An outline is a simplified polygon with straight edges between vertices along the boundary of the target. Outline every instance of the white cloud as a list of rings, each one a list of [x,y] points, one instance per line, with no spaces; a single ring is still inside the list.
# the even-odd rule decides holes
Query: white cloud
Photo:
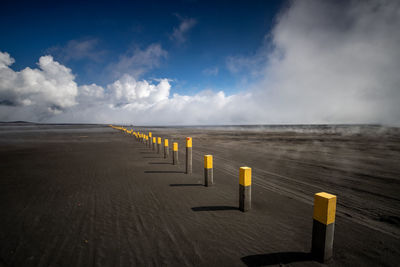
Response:
[[[176,15],[181,21],[181,22],[178,28],[174,28],[172,34],[170,35],[170,39],[174,41],[178,44],[183,44],[185,41],[186,43],[187,38],[186,36],[188,31],[195,26],[197,22],[195,19],[191,18],[182,18],[181,16],[177,15]]]
[[[219,68],[218,67],[214,67],[212,68],[207,68],[202,71],[203,74],[209,76],[217,76],[219,72]]]
[[[144,73],[160,65],[162,59],[166,58],[168,54],[161,46],[160,44],[150,44],[147,48],[143,50],[139,48],[134,49],[127,53],[121,56],[118,61],[110,64],[107,68],[108,71],[112,73],[114,78],[118,78],[125,74],[128,74],[136,78],[137,78]]]
[[[293,1],[289,9],[282,13],[272,33],[272,38],[275,49],[269,56],[264,72],[264,81],[255,85],[258,97],[274,116],[276,121],[299,123],[400,123],[400,77],[398,73],[400,66],[400,51],[398,47],[400,40],[400,4],[394,1],[351,1],[347,2],[325,1]]]
[[[98,43],[99,45],[99,40],[95,38],[86,38],[79,40],[71,40],[64,46],[55,46],[48,49],[47,50],[48,53],[56,55],[56,58],[59,58],[64,61],[76,60],[89,59],[97,62],[101,61],[102,57],[105,55],[106,51],[97,49]]]
[[[122,106],[131,108],[137,106],[147,107],[147,108],[152,106],[163,100],[167,100],[170,93],[170,89],[171,87],[167,79],[161,79],[157,85],[152,84],[145,80],[141,81],[137,81],[136,79],[129,75],[124,75],[118,80],[111,84],[107,86],[111,95],[110,99],[112,99],[114,106]]]
[[[55,61],[51,56],[42,56],[39,60],[38,69],[32,69],[28,67],[18,72],[8,67],[15,61],[9,54],[0,52],[0,104],[10,106],[31,106],[35,108],[35,111],[42,114],[49,113],[49,115],[58,113],[63,109],[70,107],[76,104],[75,98],[77,95],[77,86],[74,80],[74,76],[69,69]]]

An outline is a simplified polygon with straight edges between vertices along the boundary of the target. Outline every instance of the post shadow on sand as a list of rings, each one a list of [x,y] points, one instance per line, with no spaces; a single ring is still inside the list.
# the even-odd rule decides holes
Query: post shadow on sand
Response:
[[[147,164],[153,164],[151,165],[156,164],[165,164],[172,165],[172,163],[170,162],[150,162]]]
[[[186,173],[183,171],[144,171],[144,173]]]
[[[252,255],[246,256],[241,258],[242,262],[249,266],[263,266],[283,264],[287,264],[295,262],[313,261],[312,253],[300,252],[280,252],[278,253],[262,254]]]
[[[205,186],[202,184],[170,184],[171,187],[183,187],[198,186]]]
[[[196,212],[201,211],[216,211],[233,210],[239,210],[239,208],[238,207],[228,206],[202,206],[200,207],[195,207],[191,208],[193,212],[194,211]]]
[[[156,156],[147,157],[148,156],[142,158],[161,158]]]

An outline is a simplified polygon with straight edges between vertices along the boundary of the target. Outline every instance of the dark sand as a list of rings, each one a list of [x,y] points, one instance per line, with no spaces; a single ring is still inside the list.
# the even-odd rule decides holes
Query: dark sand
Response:
[[[400,257],[400,130],[392,128],[364,127],[314,127],[220,128],[152,128],[154,135],[179,142],[181,164],[176,166],[146,148],[132,137],[105,126],[91,125],[55,125],[2,124],[0,129],[0,266],[191,266],[253,266],[286,264],[294,266],[321,266],[310,258],[313,194],[323,191],[338,195],[334,250],[334,260],[328,264],[334,266],[398,266]],[[253,209],[247,213],[238,212],[238,168],[246,165],[253,168]],[[214,186],[210,188],[203,187],[203,154],[214,154]],[[186,136],[193,136],[193,175],[184,175],[184,140]]]

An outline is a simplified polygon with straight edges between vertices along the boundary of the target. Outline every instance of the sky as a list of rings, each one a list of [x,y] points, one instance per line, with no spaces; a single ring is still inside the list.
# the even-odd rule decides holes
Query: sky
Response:
[[[400,126],[400,2],[379,0],[369,1],[332,0],[276,1],[199,1],[191,0],[169,1],[87,1],[83,3],[71,1],[6,1],[2,2],[0,13],[0,121],[23,121],[65,123],[102,123],[148,125],[277,124],[322,124],[371,123]]]

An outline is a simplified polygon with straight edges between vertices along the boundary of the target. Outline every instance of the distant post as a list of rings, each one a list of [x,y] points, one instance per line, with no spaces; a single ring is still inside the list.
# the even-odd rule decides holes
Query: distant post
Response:
[[[164,142],[164,158],[168,158],[169,156],[169,146],[168,139],[165,139]]]
[[[160,154],[161,154],[161,137],[158,137],[158,138],[157,142],[158,140],[157,145],[157,153]]]
[[[251,209],[251,177],[252,175],[251,168],[247,167],[240,167],[239,178],[239,209],[243,212],[245,212]]]
[[[178,144],[179,143],[175,142],[173,144],[173,165],[177,165],[178,163]]]
[[[152,142],[153,144],[152,139],[152,132],[148,132],[150,133],[148,134],[150,141],[149,146],[150,150],[152,147]]]
[[[335,223],[335,218],[337,198],[335,195],[330,194],[323,192],[319,193],[316,193],[314,197],[313,223],[312,238],[312,247],[311,251],[314,258],[321,262],[327,262],[332,258],[333,252],[334,229]]]
[[[153,150],[156,151],[156,137],[153,137]]]
[[[211,155],[205,155],[204,158],[204,170],[205,186],[207,187],[212,185],[213,183],[213,156]]]
[[[191,174],[192,172],[192,139],[191,137],[187,137],[186,140],[186,174]]]

